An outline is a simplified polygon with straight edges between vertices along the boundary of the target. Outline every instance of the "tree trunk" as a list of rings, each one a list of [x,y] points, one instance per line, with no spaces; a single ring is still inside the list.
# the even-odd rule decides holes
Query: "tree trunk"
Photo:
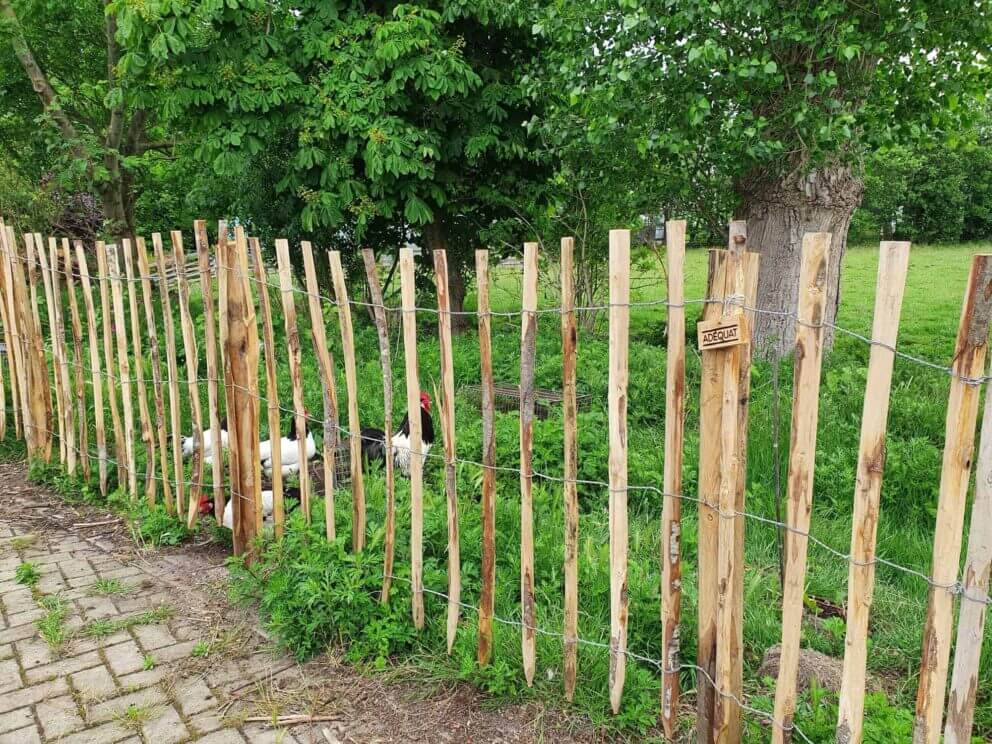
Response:
[[[744,181],[738,185],[737,192],[741,199],[741,215],[747,222],[749,248],[761,254],[757,301],[759,309],[788,315],[757,313],[751,330],[757,353],[767,358],[781,358],[792,352],[795,334],[793,317],[797,310],[799,275],[802,240],[805,232],[828,232],[832,234],[828,267],[827,294],[824,321],[828,324],[835,322],[840,296],[840,269],[846,246],[848,229],[854,209],[860,204],[864,184],[849,168],[836,166],[805,174],[795,174],[778,181]],[[833,332],[829,325],[825,328],[824,341],[828,348],[833,342]]]
[[[459,256],[448,253],[449,271],[449,292],[452,333],[459,334],[468,329],[470,325],[468,317],[464,313],[464,302],[466,294],[465,275],[466,268]],[[436,216],[434,220],[423,228],[423,235],[426,246],[432,253],[436,250],[448,250],[447,233],[442,216]]]

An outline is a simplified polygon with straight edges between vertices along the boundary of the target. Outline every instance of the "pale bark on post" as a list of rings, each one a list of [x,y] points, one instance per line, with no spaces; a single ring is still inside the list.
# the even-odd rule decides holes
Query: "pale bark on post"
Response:
[[[160,462],[163,499],[167,513],[175,514],[174,495],[168,480],[169,464],[168,430],[163,393],[163,383],[161,375],[161,357],[158,340],[157,324],[153,304],[153,294],[151,284],[151,267],[145,241],[143,237],[136,237],[136,243],[138,272],[141,280],[142,297],[145,315],[146,332],[148,337],[153,387],[153,398],[157,425],[153,427],[157,434],[157,448]],[[160,276],[160,283],[165,279]]]
[[[55,326],[52,336],[53,352],[53,365],[57,365],[57,369],[53,370],[53,377],[58,380],[61,411],[59,429],[64,440],[66,468],[69,473],[74,475],[77,459],[76,432],[74,426],[72,383],[72,377],[65,337],[66,333],[65,318],[62,305],[62,293],[60,264],[58,241],[54,238],[50,238],[48,250],[48,259],[51,272]],[[46,252],[38,240],[38,253],[39,257]]]
[[[266,271],[263,260],[261,245],[257,238],[250,238],[249,243],[252,251],[254,274],[260,297],[263,325],[263,344],[265,351],[267,417],[271,449],[270,455],[273,466],[271,478],[271,488],[273,495],[273,520],[275,537],[281,538],[284,532],[285,514],[282,472],[281,441],[282,437],[278,388],[278,370],[275,347],[271,303]]]
[[[141,438],[144,444],[146,453],[145,472],[145,493],[148,506],[154,506],[157,492],[155,480],[156,458],[156,445],[153,433],[145,382],[144,357],[142,349],[141,324],[137,301],[136,279],[133,253],[130,240],[123,239],[123,248],[130,322],[132,350],[134,366],[136,389],[141,430]]]
[[[578,558],[579,508],[577,492],[578,463],[577,458],[577,327],[575,307],[574,266],[574,237],[561,238],[560,247],[561,296],[562,311],[561,320],[563,392],[563,493],[565,526],[564,543],[564,642],[563,679],[566,699],[571,702],[574,698],[577,675],[578,651]]]
[[[363,249],[362,254],[372,303],[378,338],[380,359],[383,378],[384,431],[387,439],[391,437],[393,426],[392,408],[393,404],[392,375],[390,345],[387,320],[381,286],[379,282],[374,254],[371,249]],[[384,604],[388,602],[391,585],[394,559],[395,533],[395,487],[394,460],[390,442],[386,446],[385,466],[386,504],[384,549],[384,576],[380,600]]]
[[[165,334],[167,381],[169,392],[169,420],[172,455],[176,513],[182,516],[185,512],[185,482],[182,458],[181,439],[182,434],[181,430],[180,385],[176,349],[175,319],[174,320],[169,282],[166,276],[167,267],[161,233],[152,233],[152,240],[156,263],[159,291]],[[176,266],[176,273],[185,272],[185,266]],[[163,478],[167,469],[163,463]],[[164,419],[160,424],[164,426]]]
[[[119,377],[123,411],[123,428],[126,456],[126,464],[127,486],[132,500],[137,498],[136,458],[134,436],[134,419],[133,400],[131,392],[131,376],[123,296],[122,279],[116,246],[109,246],[109,259],[110,281],[113,302],[114,326]]]
[[[521,327],[519,437],[520,441],[521,533],[521,566],[520,571],[522,622],[521,634],[523,665],[527,685],[532,687],[536,670],[536,609],[534,565],[533,518],[533,434],[536,397],[534,384],[537,327],[538,277],[538,243],[528,241],[524,246]]]
[[[955,653],[944,734],[944,744],[970,744],[972,734],[989,592],[989,579],[992,566],[992,385],[986,385],[986,391],[979,449],[976,468],[976,487],[972,505],[967,557],[962,577],[962,599],[960,604]]]
[[[627,472],[627,403],[629,340],[630,262],[630,230],[610,230],[609,282],[609,372],[608,395],[609,439],[609,516],[611,581],[610,692],[611,703],[614,714],[619,713],[625,680],[628,614],[627,556],[628,549]]]
[[[306,457],[306,419],[301,372],[301,351],[292,281],[291,267],[288,242],[282,238],[275,241],[285,328],[287,340],[294,412],[294,422],[297,439],[301,503],[306,523],[310,524],[311,518],[308,463]]]
[[[221,238],[218,248],[219,271],[227,275],[224,294],[227,304],[223,316],[226,322],[224,358],[226,370],[231,380],[228,403],[230,447],[231,499],[233,522],[233,539],[235,556],[247,553],[249,563],[256,557],[254,540],[260,529],[260,478],[258,423],[259,399],[257,395],[258,341],[254,302],[248,290],[247,242],[242,228],[238,226],[234,242]]]
[[[207,378],[208,411],[213,455],[211,459],[212,488],[215,518],[218,523],[222,522],[224,509],[223,459],[224,453],[221,444],[219,405],[219,384],[221,371],[218,369],[217,326],[214,313],[214,301],[213,284],[210,267],[210,245],[204,220],[194,220],[194,235],[197,254],[204,322],[204,332]],[[198,441],[196,446],[200,453],[200,459],[203,460],[202,441]],[[197,431],[194,436],[201,440],[201,432]]]
[[[4,268],[7,264],[6,233],[6,225],[0,216],[0,320],[3,326],[3,338],[7,353],[5,354],[8,373],[9,385],[11,392],[11,405],[14,421],[15,436],[20,436],[20,416],[18,402],[17,374],[13,349],[12,321],[8,310],[6,273]],[[4,426],[6,423],[6,410],[4,410]],[[2,437],[6,439],[6,427]]]
[[[16,257],[16,250],[14,234],[12,228],[0,225],[0,242],[3,248],[2,272],[4,293],[3,300],[6,314],[5,333],[8,329],[10,335],[6,336],[12,383],[12,396],[14,407],[15,434],[18,439],[26,437],[26,419],[29,415],[25,409],[26,392],[24,388],[25,384],[24,361],[21,354],[22,349],[21,338],[16,309],[15,290],[13,283],[13,263]]]
[[[91,277],[82,241],[74,241],[76,260],[79,270],[87,322],[89,355],[93,393],[94,419],[97,451],[98,473],[101,495],[106,497],[108,493],[108,456],[103,391],[102,368],[100,349]]]
[[[456,481],[456,454],[454,401],[455,397],[452,339],[451,299],[449,293],[446,250],[433,251],[438,309],[438,335],[441,376],[441,426],[445,456],[445,488],[447,500],[448,555],[447,651],[451,655],[459,620],[461,589],[459,532]]]
[[[185,272],[185,258],[181,231],[171,231],[170,236],[173,248],[174,262],[177,268],[177,279],[180,321],[183,343],[187,377],[187,390],[190,400],[194,445],[190,492],[187,508],[186,522],[190,530],[195,525],[199,510],[199,503],[202,498],[204,466],[202,454],[202,443],[203,421],[198,378],[198,352],[195,329],[189,306],[189,285]]]
[[[416,299],[413,252],[410,248],[402,248],[399,253],[399,263],[403,316],[403,331],[407,402],[407,411],[409,419],[411,526],[410,546],[411,556],[412,614],[415,626],[419,631],[424,628],[423,570],[423,456],[420,391],[417,357]]]
[[[30,458],[45,458],[45,431],[51,429],[46,411],[45,398],[47,398],[50,385],[42,347],[40,341],[40,330],[34,320],[34,310],[24,269],[24,263],[32,263],[17,255],[15,245],[15,254],[17,258],[13,266],[13,276],[18,316],[18,325],[21,335],[22,359],[26,361],[24,387],[26,396],[25,409],[31,414],[25,420],[25,433],[28,437]],[[25,235],[26,247],[30,236]]]
[[[722,350],[723,378],[720,436],[719,522],[718,527],[716,669],[715,681],[716,693],[713,723],[713,741],[717,743],[740,741],[740,710],[737,702],[741,694],[735,683],[734,672],[737,656],[742,650],[737,642],[739,614],[734,604],[734,588],[744,567],[735,552],[736,495],[740,462],[737,432],[740,391],[741,348],[736,346]],[[733,299],[744,297],[743,251],[746,240],[746,225],[740,221],[731,223],[726,272],[726,296],[730,301],[724,306],[723,319],[741,318],[744,309]]]
[[[36,438],[35,425],[33,421],[31,377],[32,356],[30,350],[30,315],[25,313],[28,303],[25,292],[21,286],[24,282],[23,269],[23,259],[19,252],[12,228],[8,228],[7,235],[8,254],[7,271],[10,310],[14,318],[16,352],[18,360],[20,403],[22,415],[22,428],[29,458],[35,458]]]
[[[776,688],[772,742],[790,741],[795,709],[807,561],[808,535],[810,529],[823,346],[823,327],[831,236],[827,233],[807,233],[803,240],[794,356],[793,401],[789,459],[784,560],[784,581],[782,605],[782,637],[780,663]]]
[[[232,268],[228,263],[229,248],[234,248],[228,238],[227,223],[221,219],[218,223],[217,243],[214,250],[217,281],[217,326],[218,383],[218,418],[222,405],[220,401],[220,382],[223,381],[223,398],[225,403],[233,399],[234,391],[229,360],[227,358],[227,344],[228,322],[227,313],[229,289],[228,284],[228,270]],[[220,439],[214,441],[210,462],[211,466],[215,511],[218,503],[218,486],[221,493],[219,500],[225,510],[229,501],[225,479],[228,468],[228,461],[232,455],[230,445],[226,450],[217,446],[224,436],[221,432]],[[230,422],[227,430],[230,437]],[[244,498],[239,492],[237,497]],[[228,413],[225,407],[225,419]]]
[[[489,293],[489,252],[485,250],[476,250],[478,335],[479,339],[482,430],[482,489],[481,498],[482,520],[482,545],[480,601],[479,609],[477,659],[481,668],[490,664],[493,646],[493,624],[495,593],[495,502],[496,494],[495,459],[494,385],[492,363],[491,319]]]
[[[675,734],[680,696],[679,675],[681,660],[680,631],[682,586],[681,547],[682,475],[685,411],[685,353],[684,262],[685,256],[686,222],[679,220],[666,222],[667,266],[667,334],[665,446],[662,517],[662,656],[661,717],[665,735],[671,740]]]
[[[117,367],[114,345],[114,322],[112,312],[112,293],[107,258],[107,248],[103,242],[96,242],[97,268],[101,307],[103,356],[107,379],[107,394],[113,430],[117,481],[119,486],[125,482],[127,473],[127,446],[118,403],[118,385],[111,384],[114,379],[114,371]]]
[[[863,407],[852,519],[852,532],[848,582],[845,650],[839,698],[836,737],[838,744],[860,744],[862,731],[869,620],[874,585],[876,540],[885,452],[885,440],[897,335],[909,260],[910,244],[906,242],[881,242],[878,264],[871,346]]]
[[[938,500],[928,606],[924,630],[914,732],[914,742],[936,744],[940,738],[941,722],[951,648],[954,598],[953,592],[947,588],[957,583],[967,494],[973,454],[980,388],[970,380],[983,376],[987,356],[990,319],[992,312],[992,255],[975,255],[972,262],[952,365],[953,374],[948,402],[945,443]]]
[[[338,251],[328,251],[328,257],[334,288],[342,345],[342,351],[348,400],[348,419],[350,456],[349,460],[352,491],[352,547],[355,552],[360,552],[364,549],[366,526],[366,512],[362,460],[362,447],[358,400],[358,390],[352,317],[345,276]],[[328,376],[333,380],[333,369]]]
[[[55,423],[56,431],[59,441],[59,451],[60,463],[65,465],[67,461],[67,452],[65,432],[64,393],[62,387],[60,356],[60,347],[57,334],[58,324],[56,317],[54,279],[47,251],[42,248],[37,253],[46,296],[46,303],[50,337],[53,371],[52,375],[55,401]],[[49,240],[49,249],[52,250],[57,240],[52,236]]]
[[[68,295],[73,346],[73,359],[75,370],[73,377],[74,390],[77,411],[76,416],[78,449],[84,478],[88,483],[91,477],[90,456],[88,436],[88,423],[82,342],[82,326],[75,286],[75,279],[73,271],[73,257],[68,238],[63,238],[62,245],[66,279],[66,291]]]

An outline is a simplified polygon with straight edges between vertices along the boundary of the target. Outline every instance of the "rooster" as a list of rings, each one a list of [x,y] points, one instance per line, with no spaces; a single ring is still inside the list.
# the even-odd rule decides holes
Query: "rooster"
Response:
[[[273,519],[273,513],[274,505],[273,492],[270,490],[265,490],[261,492],[263,524],[270,524]],[[233,530],[233,500],[227,503],[223,516],[222,521],[223,526]],[[285,487],[283,493],[285,499],[294,499],[299,502],[300,496],[300,489],[297,487]],[[212,513],[212,504],[207,502],[207,513]]]
[[[288,476],[299,472],[300,468],[298,439],[294,421],[290,421],[286,435],[281,437],[280,456],[283,476]],[[259,443],[259,455],[265,475],[271,475],[273,469],[272,456],[272,439]],[[316,455],[316,446],[312,432],[307,430],[305,446],[306,460],[312,460]],[[309,419],[309,412],[305,411],[305,417]]]
[[[409,477],[411,460],[410,423],[407,414],[391,439],[392,455],[396,466],[404,476]],[[378,460],[385,461],[385,431],[370,427],[361,429],[362,458],[367,462]],[[425,460],[435,438],[433,421],[430,412],[431,402],[428,393],[422,391],[420,395],[421,407],[421,436],[422,440],[421,457]]]
[[[210,464],[214,450],[212,436],[212,430],[206,427],[201,434],[201,439],[203,443],[203,455],[205,464]],[[181,440],[181,446],[183,459],[187,459],[192,456],[196,448],[196,436],[183,436]],[[228,449],[229,441],[226,416],[220,419],[220,434],[221,448],[224,450]]]

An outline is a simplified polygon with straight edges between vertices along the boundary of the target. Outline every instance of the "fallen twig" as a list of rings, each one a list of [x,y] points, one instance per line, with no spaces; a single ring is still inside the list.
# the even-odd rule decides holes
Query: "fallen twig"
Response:
[[[283,725],[295,725],[307,723],[338,721],[343,719],[337,715],[286,715],[277,717],[267,716],[253,716],[244,718],[245,722],[269,723],[276,726]]]
[[[122,522],[120,517],[116,518],[96,522],[82,523],[77,523],[72,525],[72,529],[78,529],[105,526]]]

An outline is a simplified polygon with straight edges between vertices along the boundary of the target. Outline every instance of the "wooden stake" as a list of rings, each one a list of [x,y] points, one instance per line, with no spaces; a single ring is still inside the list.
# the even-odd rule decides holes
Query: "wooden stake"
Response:
[[[131,376],[127,337],[127,329],[124,312],[122,280],[117,247],[111,245],[109,267],[114,310],[114,324],[121,394],[123,403],[123,426],[126,454],[128,487],[132,500],[137,498],[136,459],[134,436],[134,422],[133,399],[131,393]]]
[[[46,304],[50,335],[53,372],[52,378],[55,396],[55,423],[59,444],[59,451],[60,463],[67,465],[67,452],[65,430],[64,392],[62,386],[62,372],[60,358],[60,345],[58,339],[57,330],[59,326],[56,315],[55,294],[53,287],[54,278],[46,250],[40,246],[37,255],[40,265],[46,299]],[[53,236],[49,241],[49,248],[54,251],[56,240]]]
[[[108,457],[103,396],[102,366],[94,299],[91,278],[82,241],[75,241],[76,262],[79,269],[87,322],[89,355],[92,385],[99,482],[102,496],[106,497],[108,493]]]
[[[137,301],[138,290],[135,284],[135,274],[134,257],[130,239],[124,239],[122,243],[126,276],[127,280],[126,287],[130,318],[131,337],[139,415],[141,430],[141,438],[146,450],[145,494],[148,505],[154,507],[157,492],[155,471],[156,465],[156,446],[152,428],[145,381],[144,355],[142,350],[141,325]]]
[[[53,363],[53,377],[56,382],[56,399],[59,416],[58,430],[61,439],[60,450],[68,474],[74,476],[79,452],[76,443],[76,432],[73,421],[73,408],[72,375],[69,368],[68,351],[65,340],[65,323],[62,305],[60,259],[57,240],[53,237],[49,240],[47,261],[42,256],[47,252],[38,240],[38,256],[43,264],[47,263],[50,268],[53,299],[52,315],[55,324],[51,330]],[[25,245],[30,248],[31,242],[25,234]]]
[[[239,226],[233,243],[224,237],[219,241],[218,259],[226,278],[224,286],[227,304],[223,314],[227,327],[223,334],[226,344],[224,352],[225,365],[231,378],[230,395],[228,401],[233,520],[233,541],[236,556],[247,553],[249,562],[255,558],[254,539],[261,526],[257,519],[261,512],[258,425],[259,398],[254,392],[257,386],[258,344],[254,302],[246,291],[248,278],[247,245],[243,229]]]
[[[96,242],[97,274],[100,292],[104,364],[108,381],[107,388],[114,438],[117,480],[119,485],[124,485],[127,475],[127,464],[128,450],[118,405],[118,390],[120,385],[113,385],[114,371],[117,366],[114,347],[115,332],[112,312],[110,279],[107,258],[107,248],[103,242]]]
[[[610,230],[609,382],[608,387],[609,431],[609,480],[610,484],[609,513],[611,584],[611,631],[610,698],[614,714],[619,713],[625,679],[628,611],[627,561],[628,539],[627,487],[627,409],[629,320],[630,230]]]
[[[230,246],[227,223],[221,219],[218,223],[217,242],[215,249],[215,259],[217,282],[217,295],[218,347],[218,394],[217,413],[219,421],[222,408],[220,400],[220,390],[222,389],[225,403],[233,398],[234,392],[229,360],[226,358],[228,325],[227,310],[229,298],[228,277],[229,264],[227,258]],[[218,498],[218,487],[220,491],[219,501],[226,507],[228,500],[225,488],[225,470],[231,449],[219,449],[215,443],[210,461],[215,508],[216,513]],[[244,511],[248,504],[242,503],[239,507]],[[235,493],[239,497],[247,499],[245,494]],[[221,433],[225,429],[221,426]],[[225,418],[227,414],[225,407]]]
[[[177,279],[180,317],[187,376],[187,390],[190,400],[193,434],[195,441],[193,456],[191,485],[186,518],[187,526],[191,529],[195,525],[203,492],[204,464],[202,454],[202,444],[203,420],[198,381],[198,352],[195,329],[189,306],[189,286],[185,271],[185,258],[181,231],[172,231],[170,235],[173,248],[174,262],[177,268]]]
[[[159,280],[158,285],[165,332],[167,375],[167,381],[169,392],[170,426],[176,513],[182,515],[186,513],[185,500],[185,482],[181,445],[182,427],[179,374],[176,351],[176,337],[169,282],[166,276],[167,267],[161,233],[152,233],[152,240]],[[185,271],[185,266],[176,266],[177,274]],[[163,476],[167,471],[163,462]]]
[[[952,634],[954,594],[946,588],[957,583],[966,500],[973,453],[980,387],[967,380],[983,375],[987,355],[990,318],[992,314],[992,255],[977,255],[973,258],[952,365],[953,374],[948,403],[945,443],[937,512],[927,618],[924,631],[914,734],[914,742],[935,744],[939,740]]]
[[[536,609],[534,567],[533,521],[533,423],[535,407],[535,390],[534,386],[537,322],[538,243],[528,242],[524,247],[521,329],[520,382],[521,538],[521,566],[522,652],[525,678],[528,686],[532,686],[536,669]]]
[[[218,368],[218,354],[216,334],[217,325],[214,315],[214,306],[213,283],[210,267],[210,247],[204,220],[195,220],[194,225],[194,234],[197,252],[204,320],[204,332],[207,376],[208,412],[211,434],[212,448],[211,469],[215,519],[220,524],[224,513],[223,450],[221,443],[221,430],[219,410],[219,381],[221,372]],[[202,449],[202,442],[197,446]]]
[[[808,538],[811,518],[823,342],[823,325],[831,235],[823,232],[804,234],[801,260],[794,360],[793,400],[787,495],[787,529],[784,536],[785,542],[781,656],[776,690],[772,742],[790,741],[795,704],[804,600]]]
[[[12,376],[14,382],[15,422],[15,432],[17,437],[26,439],[29,435],[28,426],[30,414],[27,408],[26,372],[25,368],[26,362],[19,314],[17,308],[16,290],[13,267],[18,260],[15,235],[12,228],[6,227],[0,236],[4,243],[3,276],[8,319],[10,324],[11,334],[10,356]]]
[[[445,487],[447,499],[448,553],[447,653],[451,654],[459,620],[461,589],[458,511],[456,484],[456,453],[454,401],[455,397],[450,304],[446,250],[433,250],[438,308],[438,334],[440,354],[441,388],[440,415],[445,455]]]
[[[482,514],[482,544],[481,579],[477,659],[480,667],[488,665],[491,659],[493,644],[493,624],[495,593],[495,511],[496,485],[495,460],[494,387],[492,361],[491,321],[489,293],[489,252],[485,250],[476,250],[477,308],[479,336],[482,430],[482,461],[483,465],[481,502]]]
[[[311,518],[309,484],[309,476],[306,455],[306,420],[301,373],[301,352],[293,291],[288,241],[280,239],[275,242],[276,248],[285,328],[289,353],[289,362],[291,379],[300,470],[299,474],[301,495],[301,507],[304,511],[305,520],[309,525]]]
[[[265,351],[267,416],[271,448],[270,455],[273,466],[271,478],[271,486],[273,494],[273,517],[275,536],[281,538],[284,532],[285,516],[282,472],[281,441],[281,430],[278,385],[278,371],[274,337],[271,304],[267,279],[260,242],[257,238],[250,238],[249,242],[252,252],[254,272],[259,294],[263,320],[263,342]]]
[[[358,400],[357,379],[352,319],[346,283],[339,252],[329,250],[328,255],[334,286],[342,343],[348,401],[348,418],[351,435],[349,439],[350,447],[350,469],[353,499],[352,542],[354,551],[359,552],[364,548],[366,525],[365,502],[362,466],[362,456]]]
[[[329,350],[311,246],[309,242],[303,242],[303,251],[309,311],[311,320],[313,344],[320,370],[324,409],[323,457],[325,489],[325,531],[331,541],[336,537],[335,510],[336,467],[335,461],[338,438],[338,408],[333,357]],[[364,546],[365,522],[365,507],[363,483],[361,479],[361,443],[357,421],[357,395],[354,391],[353,378],[349,385],[349,399],[355,397],[355,416],[349,427],[352,431],[350,464],[352,476],[353,502],[352,544],[355,551],[359,553]],[[353,340],[349,333],[349,340],[352,344],[352,373],[354,373]],[[358,472],[357,487],[355,479],[356,461]],[[350,313],[348,319],[350,330]]]
[[[73,269],[73,257],[68,238],[62,238],[62,246],[66,278],[66,288],[69,300],[70,315],[73,344],[73,359],[75,368],[74,379],[74,386],[77,411],[76,421],[78,429],[77,440],[84,479],[89,482],[91,478],[90,454],[88,436],[88,424],[82,343],[82,326],[76,293]]]
[[[945,744],[970,744],[972,731],[987,608],[990,571],[992,567],[992,386],[987,385],[976,474],[975,494],[972,506],[967,558],[962,579],[962,599],[960,604],[955,653],[944,738]]]
[[[662,524],[662,656],[663,664],[661,698],[662,722],[666,737],[674,739],[679,706],[680,637],[682,579],[681,556],[682,465],[683,461],[685,406],[685,338],[684,271],[686,223],[683,219],[666,222],[668,292],[665,449]]]
[[[412,611],[415,627],[421,631],[424,626],[423,582],[423,456],[420,391],[417,357],[416,297],[413,254],[411,249],[403,247],[400,251],[399,264],[403,314],[403,326],[407,403],[407,410],[409,419],[411,526],[410,548],[411,554]]]
[[[574,272],[574,238],[566,237],[560,243],[562,315],[561,320],[563,380],[563,438],[564,454],[563,489],[565,524],[564,547],[564,680],[565,697],[569,702],[573,701],[577,675],[578,625],[578,555],[579,509],[577,493],[578,464],[577,460],[577,331],[575,305]]]
[[[7,227],[0,216],[0,322],[2,322],[4,343],[7,351],[6,355],[11,392],[11,404],[14,420],[15,435],[20,437],[20,415],[18,401],[17,374],[15,364],[15,355],[13,349],[12,318],[8,311],[7,289],[8,285],[5,268],[9,260],[6,244]],[[4,410],[3,420],[6,424],[6,414]],[[3,439],[7,435],[4,427]]]
[[[384,416],[384,431],[387,439],[391,437],[393,429],[392,416],[393,399],[391,358],[387,319],[373,251],[367,248],[362,252],[377,331],[383,380]],[[386,444],[385,470],[386,488],[386,517],[384,545],[384,574],[382,591],[380,599],[383,604],[388,603],[392,577],[394,558],[395,530],[395,488],[394,459],[390,442]]]
[[[37,265],[29,243],[26,239],[28,249],[27,264],[27,272],[31,313],[30,335],[32,352],[37,367],[32,367],[30,371],[33,375],[34,384],[38,387],[34,390],[33,399],[37,407],[36,430],[38,438],[39,456],[46,462],[50,462],[53,433],[51,387],[48,375],[48,367],[45,354],[39,307],[36,272]],[[44,250],[41,235],[35,232],[34,239],[39,252]]]
[[[145,313],[146,331],[148,335],[153,386],[153,399],[157,424],[154,428],[158,437],[157,446],[162,476],[163,501],[168,514],[175,514],[175,508],[173,492],[169,483],[168,437],[161,371],[161,360],[156,319],[153,304],[153,294],[151,284],[151,267],[145,241],[143,237],[136,237],[138,270],[141,280],[142,299]],[[159,277],[159,282],[164,284],[164,277]]]

